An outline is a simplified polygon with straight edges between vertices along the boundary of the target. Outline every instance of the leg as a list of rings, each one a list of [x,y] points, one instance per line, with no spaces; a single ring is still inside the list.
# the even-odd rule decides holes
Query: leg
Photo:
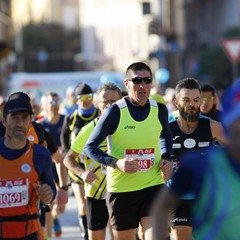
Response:
[[[110,240],[114,240],[112,227],[111,226],[110,221],[108,221],[107,228],[110,235]]]
[[[89,239],[92,240],[105,240],[106,230],[107,225],[108,221],[108,213],[105,200],[103,199],[97,199],[89,197],[87,197],[87,223],[89,235]]]
[[[165,185],[158,185],[160,186],[156,186],[150,187],[143,192],[145,195],[146,196],[141,206],[140,214],[141,218],[140,220],[142,231],[142,236],[139,237],[144,240],[153,239],[154,226],[153,222],[154,220],[153,213],[151,208],[156,198],[160,191],[165,188]],[[164,236],[167,240],[169,237],[169,230],[167,225],[166,228],[162,231],[164,231]]]
[[[52,238],[52,234],[53,220],[51,212],[52,211],[46,213],[46,230],[48,238]]]
[[[62,230],[61,225],[59,219],[60,212],[61,213],[63,213],[65,209],[65,205],[60,207],[55,203],[53,206],[51,214],[52,214],[53,227],[54,231],[56,237],[60,237],[62,233]]]
[[[171,229],[171,233],[174,239],[175,240],[191,240],[192,238],[192,230],[191,217],[190,209],[192,201],[190,200],[180,200],[179,204],[173,209],[172,219],[171,222],[172,224]]]
[[[141,218],[141,222],[142,234],[142,238],[140,239],[144,240],[153,239],[153,227],[152,220],[153,222],[153,217],[145,217]],[[166,229],[166,235],[165,233],[166,239],[168,239],[169,235],[168,229]],[[173,239],[175,240],[175,238]]]
[[[78,207],[78,214],[82,216],[86,215],[86,205],[85,194],[84,185],[82,184],[76,183],[74,182],[71,184],[72,188],[72,189],[74,193],[74,195],[76,199]]]
[[[176,225],[178,226],[175,226],[171,227],[171,233],[174,240],[192,240],[192,227],[188,226]]]
[[[101,229],[103,230],[91,231],[93,230],[88,230],[89,238],[89,240],[105,240],[105,234],[106,236],[105,232],[106,234],[106,229]]]
[[[122,231],[118,231],[114,230],[113,231],[114,240],[135,240],[136,238],[137,228],[133,229],[131,229]]]
[[[72,185],[72,189],[74,193],[77,202],[78,208],[79,220],[79,224],[81,232],[81,237],[82,237],[87,240],[88,238],[87,224],[86,213],[86,203],[85,196],[84,185],[82,184],[77,183],[73,182]]]
[[[139,206],[141,202],[141,191],[135,191],[137,192],[117,193],[107,193],[106,203],[108,208],[109,216],[113,234],[114,240],[136,240],[136,235],[140,220],[139,221],[138,212]]]

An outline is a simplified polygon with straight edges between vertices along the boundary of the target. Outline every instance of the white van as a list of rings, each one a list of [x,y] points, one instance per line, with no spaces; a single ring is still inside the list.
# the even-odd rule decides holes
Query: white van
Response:
[[[39,101],[42,95],[48,92],[54,92],[58,93],[61,98],[65,98],[66,89],[70,86],[76,86],[80,82],[84,82],[88,84],[94,91],[100,86],[107,82],[113,82],[123,89],[125,88],[123,82],[124,74],[115,72],[92,71],[90,72],[68,72],[46,73],[28,73],[24,72],[20,73],[12,73],[9,77],[7,83],[7,87],[8,95],[14,92],[18,91],[22,91],[33,94],[36,98],[37,101]]]

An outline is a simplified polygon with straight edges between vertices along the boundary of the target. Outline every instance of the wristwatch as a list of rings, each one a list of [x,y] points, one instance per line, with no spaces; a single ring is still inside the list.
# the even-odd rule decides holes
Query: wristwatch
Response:
[[[65,185],[59,188],[62,189],[66,191],[68,191],[69,187],[68,185]]]

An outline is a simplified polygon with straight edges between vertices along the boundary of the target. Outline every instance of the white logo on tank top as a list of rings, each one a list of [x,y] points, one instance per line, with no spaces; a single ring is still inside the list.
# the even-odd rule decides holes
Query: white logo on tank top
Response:
[[[31,166],[27,163],[26,163],[22,165],[21,168],[22,172],[27,173],[29,173],[31,170]]]
[[[190,138],[189,138],[185,140],[183,144],[184,144],[185,147],[190,149],[195,147],[196,143],[196,141],[194,139]]]

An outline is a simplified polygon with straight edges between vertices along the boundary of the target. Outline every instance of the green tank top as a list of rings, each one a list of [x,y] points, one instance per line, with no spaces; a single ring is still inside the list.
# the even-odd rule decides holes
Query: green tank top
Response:
[[[122,99],[116,103],[120,109],[120,120],[117,129],[113,135],[108,136],[109,154],[117,159],[121,159],[126,157],[133,158],[137,158],[139,161],[139,165],[142,169],[138,172],[133,174],[124,173],[118,170],[109,167],[107,170],[107,190],[110,192],[127,192],[139,190],[164,183],[159,166],[161,155],[159,145],[160,135],[162,130],[162,126],[157,115],[159,111],[156,100],[149,99],[150,105],[150,111],[148,117],[143,121],[135,121],[130,114],[126,103],[124,99]]]
[[[240,181],[240,176],[233,168],[222,149],[217,149],[210,157],[209,162],[209,170],[204,175],[204,180],[199,197],[193,205],[193,210],[194,214],[193,219],[196,224],[193,234],[195,240],[213,240],[240,239],[240,230],[239,226],[240,220],[240,202],[239,198],[240,194],[240,189],[239,185]]]

